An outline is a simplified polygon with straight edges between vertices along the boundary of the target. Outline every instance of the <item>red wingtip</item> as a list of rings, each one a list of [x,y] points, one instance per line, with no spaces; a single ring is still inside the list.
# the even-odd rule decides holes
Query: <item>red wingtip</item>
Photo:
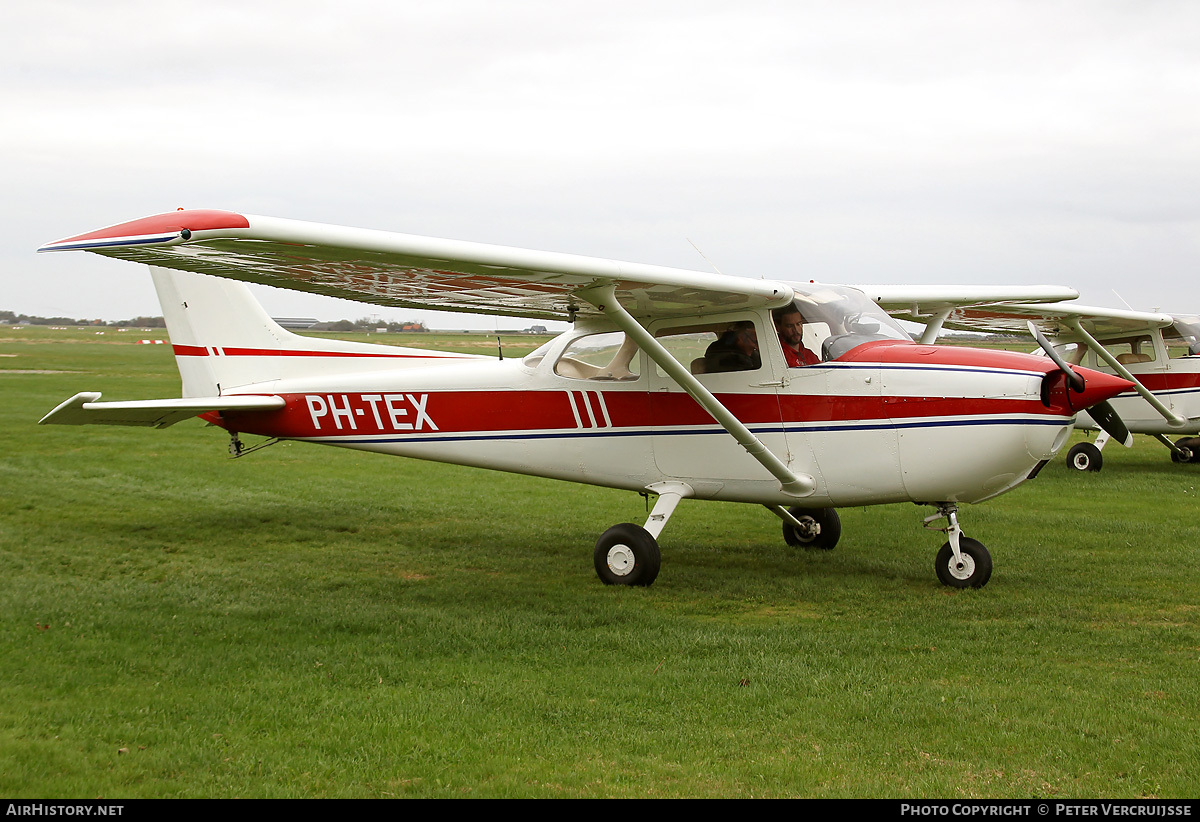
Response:
[[[250,227],[248,219],[242,215],[232,212],[215,210],[179,210],[114,225],[47,244],[40,249],[44,251],[90,249],[123,245],[125,240],[131,244],[144,243],[149,240],[166,241],[162,239],[186,230],[192,232]]]

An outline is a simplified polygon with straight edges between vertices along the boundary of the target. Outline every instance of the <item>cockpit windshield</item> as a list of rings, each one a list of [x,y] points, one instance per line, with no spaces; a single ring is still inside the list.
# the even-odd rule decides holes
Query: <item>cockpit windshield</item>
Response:
[[[857,346],[873,341],[896,341],[912,343],[912,337],[887,313],[860,291],[845,287],[811,284],[791,284],[795,291],[793,304],[803,317],[805,346],[815,352],[820,352],[820,359],[824,361],[835,360]]]
[[[1200,316],[1192,315],[1172,315],[1174,322],[1174,331],[1188,347],[1189,355],[1200,355]]]

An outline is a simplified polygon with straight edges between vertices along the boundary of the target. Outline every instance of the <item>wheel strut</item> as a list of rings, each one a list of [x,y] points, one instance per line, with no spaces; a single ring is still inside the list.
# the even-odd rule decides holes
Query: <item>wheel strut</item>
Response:
[[[949,540],[941,547],[935,559],[935,571],[940,581],[945,585],[956,588],[981,588],[989,581],[992,571],[992,560],[985,546],[981,543],[964,535],[957,520],[957,506],[952,503],[939,503],[938,513],[925,518],[924,524],[927,529],[945,531]],[[944,518],[948,522],[945,528],[937,528],[930,525],[935,521]]]
[[[952,503],[941,503],[937,505],[938,513],[928,516],[923,520],[923,524],[926,529],[942,531],[947,534],[955,562],[962,563],[961,543],[962,531],[957,519],[957,505]],[[946,519],[948,524],[945,528],[932,527],[931,523],[941,519]]]
[[[657,540],[680,501],[693,495],[693,489],[685,483],[663,482],[647,486],[645,492],[657,494],[658,498],[643,527],[632,523],[621,523],[607,530],[598,540],[594,553],[594,566],[601,581],[608,585],[650,586],[660,571],[660,551]]]
[[[651,485],[646,488],[646,492],[658,494],[657,500],[643,527],[652,537],[657,538],[665,527],[678,504],[682,499],[693,495],[693,489],[685,483],[669,482],[663,482]]]

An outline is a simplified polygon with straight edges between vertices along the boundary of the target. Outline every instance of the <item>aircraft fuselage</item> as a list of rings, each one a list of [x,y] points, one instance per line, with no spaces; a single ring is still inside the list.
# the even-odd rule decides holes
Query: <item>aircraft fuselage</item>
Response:
[[[798,502],[698,404],[641,352],[635,352],[621,378],[586,371],[571,355],[581,341],[612,331],[600,323],[578,325],[524,360],[467,360],[422,367],[274,381],[268,385],[239,387],[236,393],[268,393],[285,398],[279,411],[211,414],[208,419],[230,430],[635,490],[663,481],[686,482],[697,498],[821,507],[912,501],[977,502],[1013,488],[1064,445],[1081,399],[1068,396],[1065,387],[1046,388],[1059,374],[1045,358],[1009,352],[886,341],[867,342],[830,362],[788,369],[778,346],[763,344],[757,369],[698,374],[698,379],[795,473],[813,478],[816,491]],[[1090,391],[1103,391],[1122,381],[1088,371]],[[769,314],[753,317],[760,339],[772,340]]]

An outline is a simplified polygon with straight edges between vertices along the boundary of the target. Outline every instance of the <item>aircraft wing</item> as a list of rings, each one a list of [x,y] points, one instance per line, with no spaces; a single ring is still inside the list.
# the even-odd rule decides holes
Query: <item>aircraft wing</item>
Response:
[[[97,403],[101,395],[97,392],[82,392],[65,401],[40,420],[39,424],[83,425],[90,424],[137,426],[164,428],[202,413],[227,410],[271,410],[285,407],[285,399],[277,396],[230,396]]]
[[[1046,336],[1058,342],[1069,342],[1081,339],[1075,328],[1077,324],[1098,340],[1125,337],[1172,325],[1174,318],[1165,314],[1052,302],[1037,304],[1004,304],[978,305],[953,308],[944,319],[943,326],[950,329],[991,333],[1029,335],[1028,323],[1032,321]],[[913,313],[909,308],[887,308],[895,318],[923,322],[929,319]]]
[[[1033,286],[862,285],[857,286],[896,319],[923,324],[927,326],[920,339],[920,343],[929,344],[934,343],[944,327],[961,328],[955,322],[970,314],[993,311],[1001,307],[1023,304],[1057,302],[1076,299],[1079,295],[1074,289],[1059,286],[1037,285]]]
[[[216,211],[180,210],[102,229],[42,246],[39,251],[85,250],[111,257],[385,306],[443,310],[543,319],[572,319],[577,314],[597,314],[597,309],[575,295],[584,289],[613,284],[618,301],[637,317],[703,313],[781,305],[792,299],[792,288],[785,283],[572,255]]]
[[[855,285],[895,318],[925,323],[932,317],[976,307],[1069,301],[1078,298],[1078,292],[1068,287],[1049,285],[1015,286],[994,285],[976,286],[930,285]]]

